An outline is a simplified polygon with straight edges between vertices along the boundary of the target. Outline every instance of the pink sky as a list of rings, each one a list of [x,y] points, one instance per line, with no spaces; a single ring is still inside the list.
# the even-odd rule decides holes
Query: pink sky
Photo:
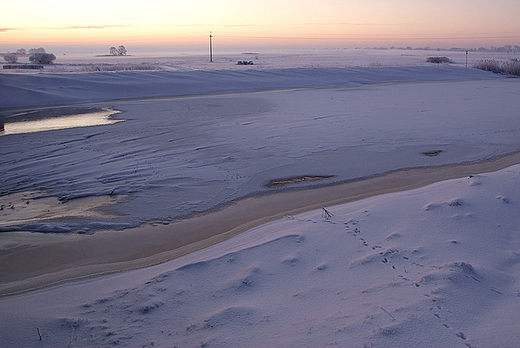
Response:
[[[145,3],[117,0],[109,1],[92,0],[87,3],[75,1],[42,3],[34,0],[26,0],[22,11],[18,2],[3,3],[0,15],[0,51],[16,46],[27,47],[50,45],[117,45],[123,43],[127,45],[205,45],[209,31],[213,31],[221,46],[257,45],[262,46],[396,46],[405,45],[445,47],[473,47],[510,44],[520,44],[520,7],[517,0],[497,0],[492,2],[480,0],[434,1],[410,0],[355,0],[351,1],[329,0],[313,1],[297,0],[268,0],[253,2],[230,0],[209,1],[205,0],[180,1],[150,0]]]

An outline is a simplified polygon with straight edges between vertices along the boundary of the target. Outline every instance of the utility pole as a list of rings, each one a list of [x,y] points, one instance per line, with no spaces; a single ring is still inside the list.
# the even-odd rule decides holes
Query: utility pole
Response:
[[[468,65],[468,50],[465,51],[466,57],[466,62],[465,67],[469,66]]]
[[[210,39],[209,43],[210,47],[209,45],[210,55],[210,62],[213,62],[213,53],[212,40],[213,36],[211,31],[210,30],[209,41]]]

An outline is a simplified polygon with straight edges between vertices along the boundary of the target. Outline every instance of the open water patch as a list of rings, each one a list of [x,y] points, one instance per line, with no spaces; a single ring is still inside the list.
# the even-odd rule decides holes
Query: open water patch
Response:
[[[437,150],[433,151],[428,151],[421,153],[424,155],[430,157],[435,157],[439,155],[439,154],[443,152],[442,150]]]
[[[265,185],[269,188],[274,188],[283,186],[291,184],[294,184],[302,182],[315,181],[322,180],[334,177],[333,175],[319,175],[321,176],[315,175],[307,175],[305,176],[292,177],[288,178],[274,179],[271,180]]]
[[[52,108],[37,110],[26,111],[6,116],[2,121],[3,129],[0,126],[0,135],[5,135],[31,133],[63,129],[114,124],[123,120],[112,119],[112,116],[121,112],[108,107],[66,107],[62,108]]]

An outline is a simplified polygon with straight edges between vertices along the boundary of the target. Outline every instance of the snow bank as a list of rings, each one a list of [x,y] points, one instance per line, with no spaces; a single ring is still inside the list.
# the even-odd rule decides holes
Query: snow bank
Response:
[[[520,164],[495,173],[478,175],[439,183],[411,191],[380,196],[340,206],[326,207],[334,216],[325,218],[321,211],[313,211],[257,227],[222,243],[156,267],[62,285],[26,294],[1,299],[0,346],[63,346],[82,347],[118,345],[122,346],[235,347],[295,346],[312,347],[331,345],[381,347],[477,347],[514,346],[520,339],[517,324],[519,318],[520,240]],[[39,342],[36,327],[42,331],[43,339]]]
[[[289,187],[302,188],[320,184],[331,184],[409,167],[430,166],[479,160],[520,150],[519,81],[473,69],[445,66],[423,66],[419,67],[399,67],[300,69],[249,71],[137,72],[76,74],[1,75],[0,96],[10,106],[113,100],[99,105],[121,110],[113,119],[126,121],[104,126],[68,129],[28,134],[14,134],[0,137],[1,195],[38,191],[45,196],[61,197],[60,208],[66,207],[76,197],[109,197],[124,195],[129,198],[114,207],[104,221],[75,218],[71,220],[55,207],[48,210],[50,214],[43,222],[67,226],[74,225],[79,232],[105,225],[135,226],[150,220],[167,221],[195,212],[204,211],[248,195],[272,192]],[[274,189],[266,187],[271,180],[304,176],[321,176],[329,178],[315,182],[307,181]],[[183,95],[200,94],[195,97],[113,101],[118,98]],[[1,227],[23,227],[10,219],[11,209],[0,212],[4,218]],[[286,91],[246,94],[232,94],[241,91],[256,91],[278,89]],[[26,204],[16,204],[14,213],[22,213]],[[228,95],[203,95],[207,93],[233,93]],[[284,90],[308,87],[312,89]]]
[[[417,67],[341,68],[305,68],[232,71],[228,70],[179,72],[165,71],[146,71],[51,74],[30,74],[24,75],[0,74],[0,107],[5,108],[47,105],[59,105],[120,99],[184,96],[211,94],[251,92],[300,88],[315,88],[348,87],[379,83],[482,79],[497,79],[494,75],[475,69],[468,69],[450,66],[423,66]]]

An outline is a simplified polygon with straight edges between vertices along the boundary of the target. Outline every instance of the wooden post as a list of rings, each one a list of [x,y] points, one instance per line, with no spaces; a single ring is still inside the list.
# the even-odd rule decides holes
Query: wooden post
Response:
[[[210,37],[209,35],[210,43],[210,49],[209,47],[210,53],[210,62],[213,62],[213,52],[212,41],[213,35],[212,37],[212,32],[210,32]]]

